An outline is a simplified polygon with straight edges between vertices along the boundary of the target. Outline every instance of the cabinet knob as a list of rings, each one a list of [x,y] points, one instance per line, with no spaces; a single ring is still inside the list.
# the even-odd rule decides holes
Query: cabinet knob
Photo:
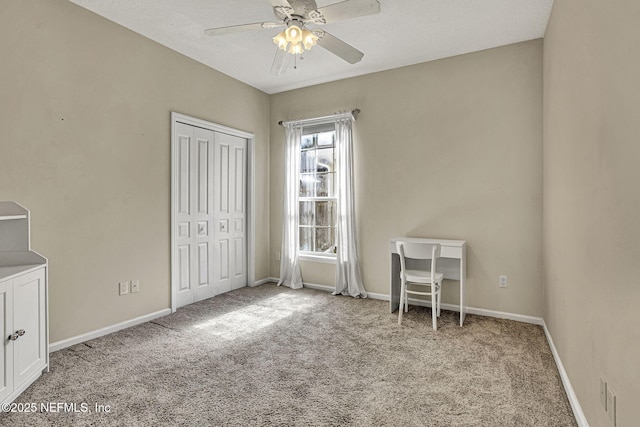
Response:
[[[9,340],[14,341],[18,339],[18,338],[22,336],[27,332],[23,329],[21,329],[12,334],[8,337]]]

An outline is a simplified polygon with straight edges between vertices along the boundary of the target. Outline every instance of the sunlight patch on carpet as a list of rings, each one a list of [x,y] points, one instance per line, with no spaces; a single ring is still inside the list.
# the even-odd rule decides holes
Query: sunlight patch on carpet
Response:
[[[195,328],[203,330],[213,335],[226,340],[232,340],[240,337],[245,336],[267,327],[298,312],[311,308],[316,304],[311,301],[302,301],[294,295],[286,294],[282,294],[260,301],[260,303],[247,306],[198,324],[194,325]]]

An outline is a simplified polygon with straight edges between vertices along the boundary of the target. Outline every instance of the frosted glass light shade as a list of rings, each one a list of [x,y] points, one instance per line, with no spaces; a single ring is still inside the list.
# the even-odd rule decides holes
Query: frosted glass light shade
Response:
[[[290,25],[287,29],[281,32],[273,38],[273,42],[281,49],[294,55],[298,54],[302,54],[305,50],[309,50],[317,44],[318,37],[310,31],[299,27],[295,25]]]

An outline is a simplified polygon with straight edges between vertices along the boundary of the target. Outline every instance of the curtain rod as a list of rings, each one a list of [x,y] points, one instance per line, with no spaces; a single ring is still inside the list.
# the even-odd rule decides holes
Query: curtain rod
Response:
[[[344,113],[338,113],[328,116],[313,118],[297,120],[291,120],[291,121],[296,122],[302,124],[308,123],[325,120],[331,119],[338,116],[342,115]],[[351,115],[356,119],[358,114],[362,111],[361,110],[356,108],[356,109],[351,110]],[[282,126],[285,123],[290,121],[280,121],[279,121],[278,124]]]

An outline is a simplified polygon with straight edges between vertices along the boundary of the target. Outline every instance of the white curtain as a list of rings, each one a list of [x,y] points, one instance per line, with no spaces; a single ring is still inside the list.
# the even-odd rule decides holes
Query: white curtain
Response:
[[[349,115],[340,117],[336,120],[337,180],[336,190],[338,210],[337,221],[337,250],[336,281],[335,295],[340,294],[363,298],[367,297],[360,271],[358,254],[354,196],[353,171],[352,118],[350,113]]]
[[[282,242],[279,285],[284,285],[294,289],[303,288],[302,279],[298,257],[299,253],[299,218],[298,214],[299,178],[298,174],[300,169],[300,146],[302,134],[302,125],[294,123],[284,123],[286,134],[285,151],[283,207]]]

